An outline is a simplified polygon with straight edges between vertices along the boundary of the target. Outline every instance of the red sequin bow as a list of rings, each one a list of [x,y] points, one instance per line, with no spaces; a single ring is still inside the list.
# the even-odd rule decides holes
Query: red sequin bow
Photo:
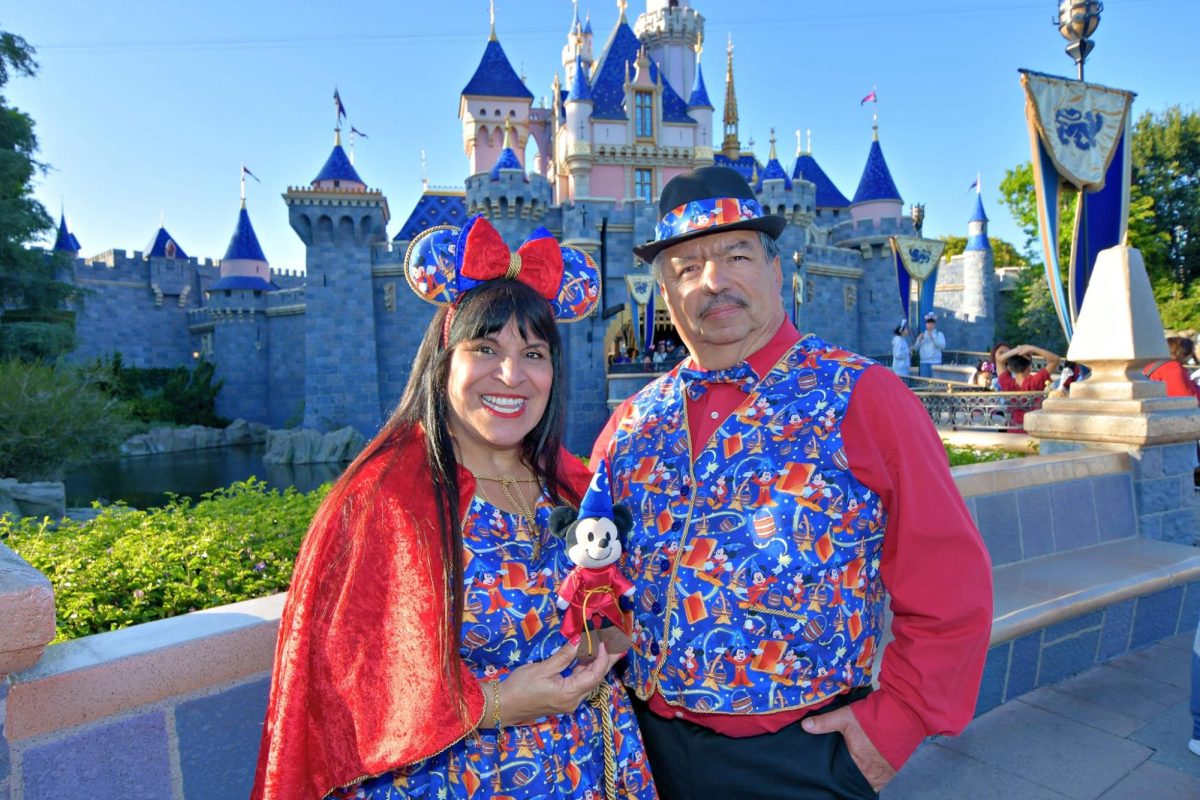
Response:
[[[505,278],[515,279],[529,286],[550,301],[558,296],[564,269],[561,249],[556,240],[548,237],[527,241],[514,252],[510,251],[497,231],[486,219],[480,218],[470,227],[463,248],[462,275],[477,281]]]

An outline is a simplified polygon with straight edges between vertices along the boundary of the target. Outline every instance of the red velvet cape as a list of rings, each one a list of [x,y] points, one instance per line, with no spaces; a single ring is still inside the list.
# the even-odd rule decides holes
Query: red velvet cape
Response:
[[[325,525],[310,530],[301,548],[280,623],[270,695],[251,800],[319,800],[336,788],[436,755],[466,736],[481,719],[485,705],[481,684],[460,664],[465,723],[440,664],[438,642],[445,633],[446,600],[436,512],[422,436],[413,434],[400,445],[385,447],[362,464],[344,496],[348,513],[331,515]],[[565,450],[560,455],[560,491],[576,502],[588,485],[588,471]],[[460,512],[464,516],[475,485],[471,473],[459,468]],[[368,508],[367,499],[377,485],[378,494]]]

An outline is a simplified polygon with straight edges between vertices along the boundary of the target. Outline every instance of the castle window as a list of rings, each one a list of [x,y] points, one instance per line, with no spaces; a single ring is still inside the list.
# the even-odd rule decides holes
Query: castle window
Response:
[[[635,97],[635,135],[639,138],[653,138],[654,134],[653,105],[653,95],[649,92],[636,92]]]
[[[648,203],[653,202],[653,170],[645,168],[635,168],[634,194],[636,198]]]

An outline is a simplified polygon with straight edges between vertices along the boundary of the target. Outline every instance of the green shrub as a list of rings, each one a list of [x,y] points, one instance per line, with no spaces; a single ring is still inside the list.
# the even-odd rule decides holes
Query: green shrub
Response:
[[[1030,454],[1026,453],[997,450],[984,450],[966,447],[953,446],[943,442],[949,459],[949,463],[951,467],[1013,459],[1022,457]]]
[[[76,344],[73,327],[64,324],[47,322],[6,322],[0,326],[0,360],[10,360],[14,359],[27,362],[51,362],[74,349]]]
[[[129,419],[120,403],[97,389],[92,381],[78,369],[65,365],[52,365],[0,360],[0,477],[15,477],[24,481],[58,479],[68,466],[115,453],[128,432]]]
[[[58,625],[56,642],[284,591],[288,587],[300,542],[329,485],[307,494],[267,490],[264,482],[251,479],[208,494],[197,502],[178,497],[165,507],[141,512],[120,506],[105,508],[96,519],[85,523],[65,522],[55,530],[35,519],[16,521],[0,516],[0,540],[49,578],[54,588]]]
[[[171,368],[132,368],[124,366],[120,353],[115,353],[109,361],[98,361],[89,371],[102,388],[113,397],[126,403],[132,416],[141,421],[219,427],[228,426],[228,421],[218,416],[215,411],[216,399],[224,381],[214,381],[215,367],[211,362],[201,361],[193,369],[183,366]]]

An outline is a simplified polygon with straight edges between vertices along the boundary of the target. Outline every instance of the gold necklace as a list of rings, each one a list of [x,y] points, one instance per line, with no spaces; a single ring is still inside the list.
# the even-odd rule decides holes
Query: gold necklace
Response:
[[[535,514],[519,487],[520,484],[531,484],[540,485],[540,481],[535,478],[517,478],[509,474],[491,475],[472,473],[484,498],[489,504],[496,505],[487,494],[481,481],[490,481],[500,483],[503,494],[510,504],[517,509],[518,515],[527,521],[531,529],[525,532],[526,537],[530,540],[533,548],[532,559],[535,563],[540,553],[541,537],[541,532],[538,526]]]

